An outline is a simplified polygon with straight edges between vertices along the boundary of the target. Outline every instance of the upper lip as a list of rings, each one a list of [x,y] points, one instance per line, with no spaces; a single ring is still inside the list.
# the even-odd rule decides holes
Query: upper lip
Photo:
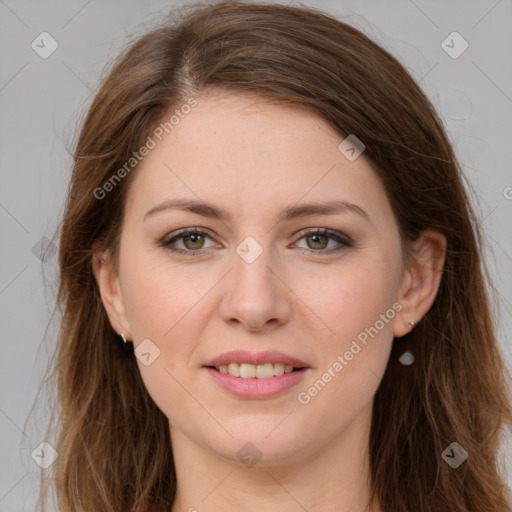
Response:
[[[227,352],[215,357],[203,365],[216,367],[232,363],[244,363],[256,365],[260,365],[268,363],[280,363],[286,365],[291,365],[296,368],[308,367],[308,364],[296,358],[277,351],[251,352],[244,350],[236,350]]]

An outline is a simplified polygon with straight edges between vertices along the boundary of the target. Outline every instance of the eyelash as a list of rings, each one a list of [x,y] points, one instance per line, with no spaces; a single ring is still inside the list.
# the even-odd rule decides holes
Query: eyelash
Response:
[[[297,242],[303,238],[311,237],[315,235],[324,235],[329,239],[334,240],[341,245],[333,249],[325,250],[303,249],[298,249],[310,253],[315,253],[325,256],[331,255],[337,253],[346,248],[353,246],[351,240],[344,234],[324,228],[318,228],[314,229],[305,229],[298,233],[299,237]],[[171,244],[178,240],[191,235],[203,235],[212,238],[209,233],[199,228],[187,228],[177,232],[174,236],[165,238],[161,243],[161,246],[174,253],[186,255],[190,257],[200,256],[206,252],[202,249],[194,250],[187,250],[171,248]]]

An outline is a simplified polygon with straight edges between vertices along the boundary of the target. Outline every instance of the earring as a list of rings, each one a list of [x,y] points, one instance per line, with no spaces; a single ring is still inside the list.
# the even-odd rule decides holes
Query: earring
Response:
[[[414,361],[414,356],[411,352],[407,351],[406,351],[399,357],[399,361],[402,365],[407,366],[411,365]]]
[[[122,351],[126,354],[131,354],[133,351],[133,342],[127,340],[125,334],[123,333],[119,333],[117,340],[120,347]]]
[[[413,354],[408,350],[406,348],[406,351],[402,353],[398,360],[402,365],[407,366],[411,365],[414,362],[415,358]],[[414,321],[409,321],[408,323],[411,327],[411,331],[413,330],[416,324]],[[407,347],[410,343],[406,343],[405,347]]]

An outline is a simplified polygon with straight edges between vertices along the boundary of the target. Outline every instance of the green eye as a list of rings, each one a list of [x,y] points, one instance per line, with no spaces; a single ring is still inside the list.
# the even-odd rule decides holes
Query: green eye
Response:
[[[300,231],[298,240],[306,239],[307,248],[302,248],[311,253],[324,254],[332,254],[352,245],[351,241],[346,235],[323,228],[312,229]],[[161,245],[172,252],[190,256],[202,255],[208,247],[204,247],[205,239],[212,239],[211,235],[205,231],[197,228],[187,228],[178,232],[171,237],[164,240]],[[329,242],[333,242],[337,245],[328,249]],[[179,248],[175,247],[176,243],[181,243],[183,247]]]
[[[299,240],[306,239],[307,246],[306,250],[319,253],[325,253],[330,254],[338,251],[344,248],[353,246],[350,240],[347,236],[340,233],[323,228],[319,228],[315,230],[305,230],[301,232]],[[328,246],[330,241],[333,241],[338,245],[325,251]]]
[[[204,238],[200,238],[205,236],[204,235],[196,233],[196,234],[187,235],[181,237],[183,241],[183,244],[188,248],[186,249],[195,250],[201,249],[203,244],[204,244]],[[187,244],[190,243],[190,245]]]
[[[207,232],[193,228],[188,228],[179,232],[174,236],[169,239],[163,241],[162,245],[173,252],[191,255],[201,254],[200,252],[204,247],[205,237],[211,238]],[[178,240],[182,242],[184,249],[172,247]]]

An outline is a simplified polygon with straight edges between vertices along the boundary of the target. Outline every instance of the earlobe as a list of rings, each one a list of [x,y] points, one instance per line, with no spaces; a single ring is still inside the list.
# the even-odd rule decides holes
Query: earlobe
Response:
[[[399,301],[404,306],[394,327],[394,337],[400,337],[411,331],[411,322],[417,324],[430,309],[436,297],[441,281],[445,259],[447,242],[445,236],[435,230],[425,229],[419,236],[414,245],[409,265],[405,272],[401,294]]]
[[[115,272],[110,257],[105,253],[94,253],[92,257],[92,265],[93,273],[97,283],[103,305],[109,318],[110,324],[116,333],[124,333],[126,337],[131,337],[131,331],[126,314],[126,310],[118,276]]]

